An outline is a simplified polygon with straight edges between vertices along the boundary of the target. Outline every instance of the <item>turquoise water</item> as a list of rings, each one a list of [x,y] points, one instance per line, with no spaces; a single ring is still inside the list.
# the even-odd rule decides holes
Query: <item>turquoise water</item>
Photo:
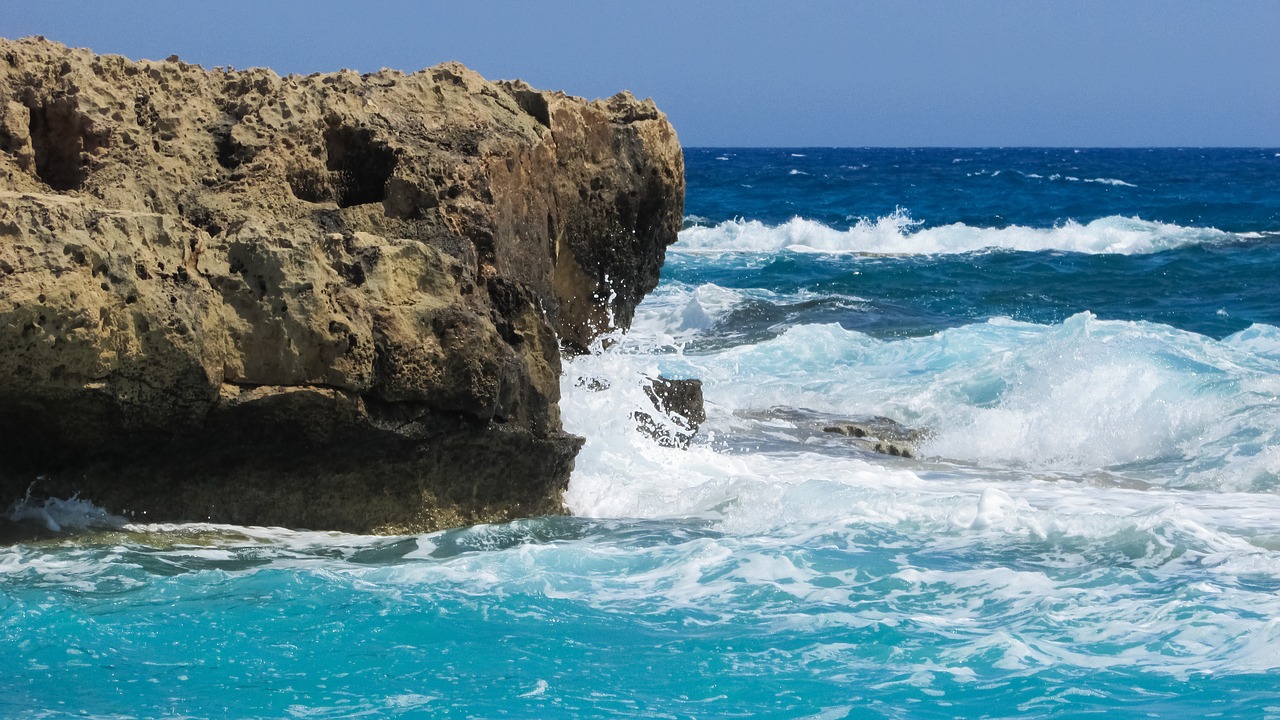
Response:
[[[1280,289],[1280,153],[1272,150],[690,150],[687,225],[631,332],[565,367],[565,425],[588,438],[565,500],[576,515],[394,538],[201,525],[121,525],[87,503],[18,504],[10,512],[89,532],[0,550],[0,716],[8,718],[456,717],[873,718],[1280,717]],[[689,451],[663,448],[636,432],[630,412],[647,406],[643,380],[657,373],[703,379],[709,418]],[[878,455],[822,427],[878,414],[926,431],[912,459]]]

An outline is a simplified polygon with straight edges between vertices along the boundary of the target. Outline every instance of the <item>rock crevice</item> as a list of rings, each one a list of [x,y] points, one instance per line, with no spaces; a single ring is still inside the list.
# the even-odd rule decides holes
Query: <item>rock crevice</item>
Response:
[[[653,104],[624,94],[593,102],[512,82],[492,83],[455,62],[409,74],[389,70],[280,77],[266,69],[208,71],[176,60],[131,62],[34,38],[0,42],[0,381],[0,492],[17,500],[40,474],[39,493],[82,496],[117,512],[157,519],[205,520],[365,531],[419,530],[557,511],[580,439],[562,432],[558,410],[561,349],[582,352],[601,331],[629,324],[636,304],[656,285],[666,246],[675,241],[683,211],[683,164],[675,132]]]

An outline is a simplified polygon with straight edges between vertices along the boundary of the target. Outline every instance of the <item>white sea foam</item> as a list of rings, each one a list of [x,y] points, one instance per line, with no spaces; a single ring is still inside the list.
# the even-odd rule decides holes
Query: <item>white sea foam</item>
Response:
[[[1117,216],[1106,217],[1083,224],[1071,221],[1052,228],[1033,228],[1014,225],[1003,228],[982,228],[959,223],[926,229],[902,209],[876,220],[860,219],[850,229],[840,230],[812,220],[794,218],[780,225],[768,225],[755,220],[731,220],[712,226],[699,225],[682,229],[679,242],[670,249],[677,252],[741,252],[770,253],[785,250],[832,253],[907,254],[946,254],[971,252],[994,248],[1028,251],[1056,250],[1094,254],[1145,254],[1190,245],[1223,243],[1238,240],[1241,236],[1211,228],[1198,228]]]
[[[563,402],[567,428],[589,437],[565,499],[582,515],[654,517],[711,514],[724,528],[746,533],[808,523],[860,521],[930,527],[942,532],[995,532],[1047,537],[1060,533],[1111,537],[1140,525],[1144,534],[1172,525],[1220,548],[1274,524],[1263,517],[1244,518],[1237,510],[1243,502],[1280,509],[1280,497],[1249,495],[1247,502],[1223,493],[1264,488],[1280,478],[1279,375],[1280,330],[1261,325],[1220,341],[1154,324],[1099,320],[1085,313],[1053,327],[998,320],[913,339],[882,341],[832,325],[796,326],[770,341],[699,355],[645,353],[645,338],[669,337],[670,317],[642,310],[632,334],[605,352],[568,362]],[[641,383],[659,374],[702,378],[710,415],[699,441],[688,452],[658,447],[635,429],[630,412],[649,407]],[[881,414],[933,431],[919,449],[932,459],[909,461],[848,454],[838,440],[819,431],[825,419]],[[610,388],[600,392],[579,378],[605,378]],[[811,415],[778,414],[778,406],[809,409]],[[1169,496],[1159,487],[1184,488]]]
[[[1274,326],[1262,324],[1254,324],[1247,328],[1221,340],[1223,344],[1251,354],[1280,362],[1280,329]]]
[[[665,327],[675,337],[693,334],[713,327],[729,313],[749,298],[771,300],[777,297],[768,291],[742,291],[718,286],[714,284],[705,284],[694,287],[669,284],[654,294],[653,301],[644,305],[637,320],[652,328]]]
[[[804,290],[784,295],[760,288],[744,289],[727,288],[709,283],[694,286],[676,282],[667,282],[651,293],[637,310],[633,325],[638,331],[643,327],[643,334],[636,335],[635,342],[652,343],[656,346],[676,345],[694,338],[704,331],[718,327],[732,313],[751,303],[778,306],[803,303],[815,300],[840,304],[846,307],[860,307],[866,302],[863,298],[852,295],[835,295]],[[633,344],[629,337],[624,343]]]

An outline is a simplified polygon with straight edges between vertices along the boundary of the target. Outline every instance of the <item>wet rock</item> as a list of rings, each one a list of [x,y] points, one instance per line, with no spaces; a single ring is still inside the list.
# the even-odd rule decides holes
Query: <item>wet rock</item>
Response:
[[[662,414],[664,422],[659,422],[649,413],[637,410],[633,415],[640,431],[652,437],[663,447],[688,448],[699,427],[706,419],[705,407],[701,379],[671,379],[658,377],[650,380],[644,387],[644,391],[656,410]]]
[[[823,432],[843,435],[854,439],[860,447],[874,452],[913,459],[917,455],[916,445],[928,436],[925,429],[907,427],[890,418],[880,416],[876,416],[865,421],[841,423],[824,426]]]
[[[408,74],[389,70],[280,77],[266,69],[207,71],[174,58],[159,62],[100,56],[36,38],[0,42],[0,460],[0,501],[20,497],[38,474],[37,495],[86,498],[120,515],[151,520],[196,520],[360,531],[407,532],[562,511],[560,498],[582,439],[563,432],[558,407],[561,349],[582,350],[613,321],[624,327],[657,278],[667,244],[675,241],[682,216],[684,165],[674,130],[653,104],[624,94],[592,102],[515,83],[491,83],[455,62]]]

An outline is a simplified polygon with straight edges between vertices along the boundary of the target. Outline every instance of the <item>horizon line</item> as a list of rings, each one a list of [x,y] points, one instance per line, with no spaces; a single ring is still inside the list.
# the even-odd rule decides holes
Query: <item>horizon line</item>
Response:
[[[816,150],[1009,150],[1227,150],[1280,151],[1280,146],[1218,145],[682,145],[683,149],[692,150],[795,150],[799,149]]]

